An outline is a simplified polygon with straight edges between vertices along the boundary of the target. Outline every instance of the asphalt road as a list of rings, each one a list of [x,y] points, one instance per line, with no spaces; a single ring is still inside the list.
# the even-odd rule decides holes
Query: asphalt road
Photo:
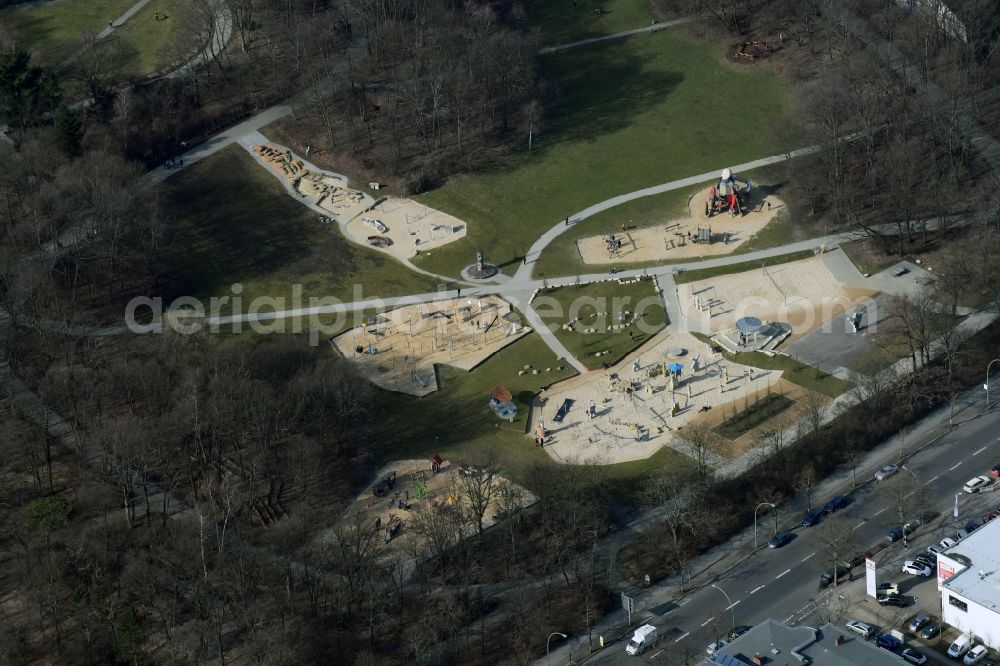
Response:
[[[753,625],[769,617],[792,624],[806,623],[847,609],[829,601],[833,594],[821,594],[818,577],[830,566],[816,540],[814,529],[798,527],[792,541],[776,551],[765,548],[719,577],[712,587],[705,587],[684,598],[679,604],[656,608],[651,623],[658,627],[659,643],[639,658],[625,655],[624,644],[611,646],[587,662],[604,664],[635,663],[638,658],[651,663],[686,663],[695,655],[703,656],[706,646],[736,625]],[[961,486],[971,477],[984,473],[1000,459],[1000,408],[990,414],[964,424],[909,460],[906,466],[927,490],[927,510],[940,513],[940,517],[922,527],[911,537],[908,550],[898,541],[878,555],[880,581],[900,582],[903,593],[916,582],[899,570],[901,562],[946,536],[954,535],[956,529],[971,520],[982,521],[986,513],[1000,505],[1000,491],[965,496]],[[864,484],[851,495],[853,502],[839,513],[854,526],[859,551],[887,546],[886,531],[896,522],[891,502],[880,489],[877,481]],[[952,518],[956,492],[959,496],[959,519]],[[854,576],[864,576],[864,565],[853,569]],[[814,505],[827,502],[825,498],[814,498]]]

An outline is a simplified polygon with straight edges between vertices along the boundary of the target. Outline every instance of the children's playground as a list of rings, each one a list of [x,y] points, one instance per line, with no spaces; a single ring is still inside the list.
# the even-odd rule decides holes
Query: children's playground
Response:
[[[409,259],[421,252],[432,250],[465,237],[467,232],[465,223],[452,216],[409,199],[389,197],[381,200],[371,208],[348,222],[345,230],[350,239],[359,244],[370,246],[388,253],[399,259]]]
[[[544,434],[544,448],[555,461],[565,463],[608,464],[648,458],[664,446],[676,446],[675,437],[685,426],[697,419],[711,419],[713,424],[746,402],[750,403],[769,392],[802,393],[802,389],[782,380],[780,371],[755,368],[731,362],[689,333],[677,331],[660,333],[653,342],[612,368],[587,373],[561,383],[536,398],[531,411],[532,437],[537,441]]]
[[[772,195],[766,195],[762,189],[753,187],[749,181],[732,174],[727,168],[717,182],[692,196],[688,203],[688,218],[668,220],[665,224],[631,230],[627,228],[621,232],[584,238],[577,241],[578,251],[586,264],[606,264],[624,262],[644,262],[689,259],[699,257],[730,254],[762,230],[784,207],[784,202]]]
[[[774,321],[790,330],[792,337],[800,336],[828,322],[834,317],[876,293],[876,291],[845,286],[833,275],[826,262],[828,255],[821,254],[807,259],[731,274],[718,276],[679,285],[678,296],[682,315],[699,323],[701,329],[724,334],[739,342],[738,332],[736,323],[743,318],[760,320],[764,325]]]
[[[508,302],[496,296],[486,296],[481,298],[453,299],[409,305],[366,317],[364,324],[353,328],[331,339],[331,344],[347,359],[355,363],[361,374],[380,388],[420,396],[430,394],[438,389],[434,364],[447,364],[463,370],[471,370],[495,353],[530,332]]]
[[[380,470],[373,483],[363,490],[342,515],[336,527],[349,528],[355,524],[374,531],[385,545],[383,559],[392,560],[394,554],[411,556],[418,551],[416,522],[421,520],[420,512],[454,512],[460,516],[466,516],[466,495],[463,491],[462,475],[482,473],[464,463],[445,460],[436,455],[430,460],[404,460],[392,462]],[[502,511],[528,507],[537,501],[536,496],[504,477],[495,474],[492,479],[494,499],[487,505],[484,517],[484,528],[493,525]],[[475,529],[473,523],[463,519],[463,530],[470,535]],[[322,535],[318,539],[329,538]]]

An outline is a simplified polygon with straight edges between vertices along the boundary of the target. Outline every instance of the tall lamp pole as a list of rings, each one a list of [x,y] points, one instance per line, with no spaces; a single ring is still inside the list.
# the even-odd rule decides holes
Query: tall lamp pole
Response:
[[[987,367],[986,374],[986,380],[984,386],[986,393],[986,404],[985,409],[989,409],[989,394],[990,386],[989,379],[990,369],[993,363],[997,363],[1000,362],[1000,358],[990,361]]]
[[[776,505],[772,503],[768,502],[762,502],[755,508],[754,517],[754,548],[756,548],[758,544],[757,515],[758,510],[763,506],[767,506],[775,510]],[[777,530],[777,517],[775,513],[775,533]]]
[[[560,632],[551,632],[547,639],[546,645],[546,649],[547,665],[550,664],[550,660],[549,643],[552,637],[557,635],[563,638],[563,639],[567,638],[567,635]]]
[[[734,605],[726,592],[720,587],[713,583],[711,586],[721,592],[725,597],[729,605],[728,608],[732,614],[732,627],[734,630],[736,626]]]

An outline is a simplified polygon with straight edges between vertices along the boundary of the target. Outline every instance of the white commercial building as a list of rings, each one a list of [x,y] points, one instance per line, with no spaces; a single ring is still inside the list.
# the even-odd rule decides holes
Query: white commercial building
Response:
[[[1000,519],[996,519],[984,525],[954,546],[938,556],[937,566],[938,586],[941,596],[943,622],[956,628],[965,633],[971,633],[977,639],[993,649],[1000,649]]]

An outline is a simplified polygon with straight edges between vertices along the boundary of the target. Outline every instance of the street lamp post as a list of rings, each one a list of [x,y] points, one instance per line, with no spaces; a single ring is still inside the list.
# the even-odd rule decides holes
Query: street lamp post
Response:
[[[986,380],[984,386],[986,393],[986,404],[985,409],[989,409],[989,375],[992,364],[1000,362],[1000,358],[997,358],[990,361],[987,367],[986,374]]]
[[[754,517],[754,548],[756,548],[758,544],[757,535],[758,537],[757,522],[757,513],[760,507],[767,506],[773,509],[777,508],[775,504],[768,502],[762,502],[755,508]],[[775,512],[775,534],[777,531],[777,516]]]
[[[734,605],[731,600],[727,593],[720,587],[713,583],[711,586],[721,592],[725,597],[729,605],[728,608],[732,614],[732,627],[735,631],[736,624],[735,617],[735,612]]]
[[[552,637],[557,635],[563,638],[563,639],[567,638],[567,635],[560,632],[551,632],[547,639],[546,646],[546,657],[547,665],[550,664],[550,660],[549,643]]]

